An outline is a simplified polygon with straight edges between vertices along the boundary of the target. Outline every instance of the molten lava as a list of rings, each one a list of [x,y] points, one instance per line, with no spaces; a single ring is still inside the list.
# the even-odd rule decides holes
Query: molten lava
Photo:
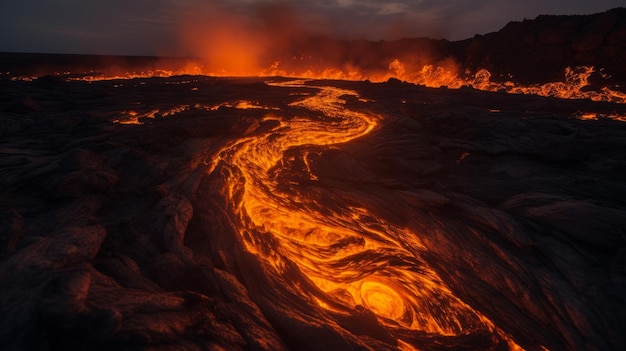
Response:
[[[318,93],[291,104],[302,116],[290,118],[269,114],[264,122],[274,124],[273,128],[232,142],[221,149],[209,172],[228,169],[226,187],[223,191],[231,205],[232,219],[248,251],[260,258],[268,269],[272,270],[295,288],[301,285],[287,274],[293,263],[319,291],[298,288],[299,294],[309,300],[311,304],[335,313],[347,315],[356,310],[367,309],[376,314],[380,323],[391,331],[412,330],[447,336],[487,333],[507,342],[512,349],[518,347],[507,334],[498,329],[489,319],[455,296],[423,257],[426,249],[420,241],[420,235],[385,221],[358,203],[342,207],[336,204],[352,202],[331,190],[314,187],[317,177],[309,166],[319,150],[326,150],[362,137],[376,130],[380,117],[349,110],[343,105],[342,96],[354,96],[357,92],[331,87],[320,87]],[[281,85],[303,85],[303,82],[289,82]],[[398,343],[408,345],[406,340],[398,339]],[[294,181],[293,174],[300,175]]]
[[[168,77],[182,75],[197,75],[220,76],[294,77],[306,79],[322,79],[382,82],[392,79],[398,79],[410,83],[434,88],[445,87],[452,89],[471,87],[478,90],[516,94],[526,94],[567,99],[584,99],[620,103],[626,103],[626,94],[607,86],[595,90],[589,89],[590,85],[589,78],[596,70],[593,66],[567,67],[564,73],[564,81],[530,85],[522,85],[512,81],[500,82],[491,81],[491,74],[487,69],[482,69],[473,74],[460,75],[454,65],[440,66],[429,64],[421,66],[408,66],[398,59],[395,59],[388,64],[388,69],[376,71],[362,70],[357,67],[326,67],[322,64],[318,67],[302,67],[298,69],[286,69],[282,67],[281,62],[277,61],[263,69],[253,69],[249,67],[244,70],[236,69],[229,69],[227,65],[214,69],[202,62],[191,63],[182,68],[172,69],[147,69],[143,71],[97,73],[93,72],[76,76],[70,75],[70,79],[76,79],[89,81],[159,77]],[[35,77],[15,77],[12,79],[31,80]]]

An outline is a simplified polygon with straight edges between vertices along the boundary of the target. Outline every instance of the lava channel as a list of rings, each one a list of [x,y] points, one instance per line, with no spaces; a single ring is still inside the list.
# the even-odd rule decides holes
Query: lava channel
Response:
[[[302,113],[297,117],[266,116],[266,121],[274,119],[274,127],[267,131],[233,141],[219,151],[209,170],[216,173],[219,163],[231,169],[224,194],[231,205],[232,219],[247,250],[260,258],[267,270],[273,270],[291,287],[309,302],[311,308],[325,309],[332,317],[372,311],[381,325],[394,338],[397,346],[403,349],[422,348],[409,335],[428,335],[451,339],[476,335],[485,336],[492,348],[521,349],[508,334],[497,328],[493,322],[453,294],[424,258],[425,248],[420,242],[419,234],[389,223],[364,207],[347,202],[329,189],[315,188],[317,177],[310,169],[309,162],[318,152],[365,136],[377,129],[383,118],[351,110],[345,107],[343,97],[358,95],[353,91],[326,86],[320,87],[307,86],[303,80],[281,83],[286,86],[316,88],[318,92],[290,105]],[[302,181],[284,184],[282,174],[293,171],[297,162]],[[301,283],[289,272],[294,264],[307,282]]]

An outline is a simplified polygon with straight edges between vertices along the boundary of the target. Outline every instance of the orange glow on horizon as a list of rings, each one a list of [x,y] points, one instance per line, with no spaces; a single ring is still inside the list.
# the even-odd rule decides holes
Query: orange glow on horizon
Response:
[[[626,103],[626,93],[607,86],[590,90],[589,78],[597,71],[594,66],[565,67],[563,80],[541,84],[523,85],[513,81],[493,81],[491,72],[485,69],[478,69],[474,72],[463,71],[461,65],[452,58],[436,59],[429,56],[427,48],[412,47],[401,50],[389,57],[387,53],[372,52],[369,46],[355,42],[346,47],[342,43],[302,27],[297,19],[302,16],[287,4],[265,4],[260,6],[255,20],[251,21],[242,15],[226,11],[217,4],[209,3],[183,12],[192,15],[181,20],[179,48],[168,48],[177,52],[180,57],[191,57],[183,64],[164,59],[148,67],[130,72],[115,67],[104,68],[105,72],[88,72],[75,79],[88,80],[103,80],[177,76],[182,75],[200,75],[224,77],[271,77],[276,76],[307,79],[322,79],[383,82],[393,79],[433,88],[446,87],[452,89],[467,87],[486,91],[545,96],[567,99],[583,99],[621,103]],[[60,75],[77,74],[81,72],[65,72]],[[15,77],[24,81],[33,77]]]
[[[419,67],[411,67],[396,59],[390,62],[387,70],[376,72],[361,72],[356,67],[336,68],[311,67],[301,70],[283,70],[281,63],[277,61],[265,68],[258,69],[254,60],[237,60],[229,56],[228,63],[233,66],[216,64],[217,69],[210,69],[210,65],[216,62],[211,60],[195,62],[189,62],[186,66],[179,69],[150,69],[138,72],[113,72],[109,74],[92,74],[70,79],[90,81],[178,76],[183,75],[197,75],[235,77],[273,77],[277,76],[307,79],[318,79],[384,82],[390,79],[397,79],[405,82],[433,88],[446,87],[452,89],[471,87],[478,90],[516,94],[524,94],[567,99],[582,99],[620,103],[626,103],[626,93],[604,87],[598,90],[589,90],[589,77],[595,72],[595,68],[584,66],[565,69],[564,81],[530,85],[523,85],[510,81],[501,83],[491,81],[491,73],[484,68],[466,78],[459,77],[456,65],[451,62],[445,66],[426,65]],[[36,77],[17,77],[12,79],[31,80]]]
[[[234,13],[213,2],[183,5],[184,10],[171,16],[185,16],[178,19],[178,47],[162,48],[171,55],[191,58],[185,63],[174,63],[165,59],[150,66],[130,72],[114,67],[104,68],[105,72],[88,72],[75,79],[90,80],[103,80],[177,76],[182,75],[201,75],[225,77],[268,77],[277,76],[307,79],[324,79],[381,82],[394,78],[406,82],[435,88],[444,87],[455,89],[463,87],[471,87],[479,90],[517,94],[529,94],[567,99],[581,99],[626,103],[626,93],[607,86],[589,91],[589,77],[601,67],[585,66],[564,68],[564,80],[542,84],[523,85],[513,81],[493,81],[491,71],[477,68],[475,72],[465,71],[460,63],[449,57],[431,57],[428,45],[419,42],[408,47],[401,47],[405,43],[400,41],[390,46],[393,52],[374,52],[372,47],[357,40],[349,42],[333,40],[321,28],[325,28],[323,21],[316,21],[317,29],[304,28],[302,18],[310,19],[307,14],[300,13],[287,2],[268,2],[257,5],[253,14]],[[60,75],[79,74],[82,72],[65,72]],[[15,77],[27,81],[33,77]]]

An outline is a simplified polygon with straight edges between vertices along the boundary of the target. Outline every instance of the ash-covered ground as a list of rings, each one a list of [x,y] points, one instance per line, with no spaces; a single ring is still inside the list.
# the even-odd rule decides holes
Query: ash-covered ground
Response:
[[[625,105],[483,92],[470,89],[430,89],[397,81],[384,83],[315,81],[301,87],[267,85],[286,79],[182,77],[83,82],[44,77],[31,81],[0,80],[0,205],[0,347],[4,350],[134,349],[219,350],[406,350],[505,350],[516,344],[527,350],[622,350],[626,345],[626,153],[626,124],[612,117],[626,116]],[[397,326],[362,306],[314,304],[324,296],[289,257],[281,257],[287,268],[280,274],[258,253],[251,251],[242,232],[238,204],[253,182],[232,165],[214,162],[229,143],[277,132],[277,119],[316,118],[322,125],[333,118],[289,104],[318,93],[317,85],[354,90],[359,96],[343,95],[344,108],[379,117],[379,126],[369,134],[346,143],[330,145],[302,145],[288,149],[274,180],[295,198],[310,196],[333,199],[316,211],[324,219],[354,206],[365,208],[376,223],[405,229],[407,237],[397,241],[420,241],[416,252],[454,296],[492,323],[492,327],[471,327],[448,334]],[[413,272],[421,270],[410,258],[395,256],[379,262]],[[269,248],[280,255],[281,242],[268,233]],[[446,311],[434,307],[434,319],[446,320]]]

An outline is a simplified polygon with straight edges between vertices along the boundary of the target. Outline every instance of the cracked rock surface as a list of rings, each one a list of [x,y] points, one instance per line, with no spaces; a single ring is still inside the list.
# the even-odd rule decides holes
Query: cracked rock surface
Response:
[[[236,171],[219,165],[209,173],[209,165],[222,145],[245,136],[254,136],[274,127],[264,117],[277,110],[229,108],[244,100],[294,113],[287,105],[315,89],[271,86],[258,79],[180,77],[91,82],[46,78],[29,82],[0,79],[0,88],[10,93],[0,97],[0,349],[8,350],[40,349],[265,350],[399,350],[397,339],[410,340],[428,350],[504,348],[481,335],[452,339],[421,333],[400,336],[383,328],[369,310],[355,310],[352,315],[338,317],[311,307],[305,299],[263,267],[265,262],[247,251],[227,212],[232,204],[225,203],[226,173]],[[580,120],[580,112],[626,115],[624,105],[488,93],[471,90],[430,89],[402,83],[318,82],[353,89],[370,102],[347,100],[346,107],[383,116],[381,127],[371,135],[348,144],[317,150],[319,157],[309,165],[319,180],[308,188],[334,192],[341,198],[360,203],[382,218],[422,234],[433,266],[458,297],[488,317],[525,349],[620,350],[624,348],[626,269],[626,123],[611,119]],[[294,172],[285,175],[284,182],[304,182],[296,167],[300,150],[294,150]],[[132,119],[131,109],[143,125],[113,123]],[[293,266],[289,272],[297,279],[302,274]]]

